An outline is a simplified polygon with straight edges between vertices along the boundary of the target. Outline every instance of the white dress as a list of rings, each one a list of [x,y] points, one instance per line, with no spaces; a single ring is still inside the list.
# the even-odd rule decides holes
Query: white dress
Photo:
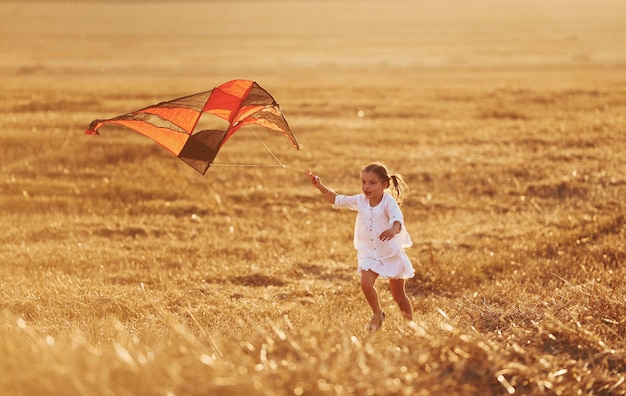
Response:
[[[358,265],[358,272],[370,270],[376,273],[382,278],[397,279],[405,279],[414,277],[414,270],[410,260],[403,249],[412,246],[412,241],[405,227],[402,213],[397,203],[391,194],[385,192],[381,201],[377,206],[371,207],[368,200],[363,193],[351,196],[337,195],[333,205],[335,209],[344,208],[358,211],[354,232],[354,245],[357,251]],[[402,224],[401,232],[388,241],[382,241],[378,238],[382,232],[390,228],[396,220]]]

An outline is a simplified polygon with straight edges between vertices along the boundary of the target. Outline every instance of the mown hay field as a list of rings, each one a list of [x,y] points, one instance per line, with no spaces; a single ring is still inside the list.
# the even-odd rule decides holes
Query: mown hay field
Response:
[[[626,5],[618,0],[566,1],[276,1],[3,2],[0,23],[2,40],[0,108],[0,393],[10,395],[192,395],[197,394],[356,395],[616,395],[625,394],[626,340],[626,125]],[[203,91],[235,78],[255,80],[277,98],[302,148],[296,152],[283,137],[261,130],[242,130],[229,141],[204,177],[154,143],[128,130],[104,127],[100,139],[82,134],[91,120],[116,116],[160,101]],[[303,170],[313,169],[338,193],[359,193],[359,168],[373,160],[383,161],[412,187],[402,206],[415,245],[408,251],[417,273],[406,285],[414,310],[414,322],[404,323],[383,279],[377,283],[388,320],[375,336],[363,332],[370,313],[359,287],[352,238],[354,213],[334,211],[309,183]]]

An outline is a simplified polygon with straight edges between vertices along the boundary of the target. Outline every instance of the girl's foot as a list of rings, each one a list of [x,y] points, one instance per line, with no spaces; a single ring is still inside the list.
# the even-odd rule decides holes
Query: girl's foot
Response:
[[[375,332],[381,327],[385,317],[384,311],[379,314],[373,314],[370,321],[367,326],[367,330],[371,333]]]

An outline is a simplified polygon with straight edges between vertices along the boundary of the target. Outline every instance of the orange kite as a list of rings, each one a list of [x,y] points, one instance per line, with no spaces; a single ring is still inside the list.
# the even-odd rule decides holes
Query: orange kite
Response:
[[[258,125],[268,129],[280,132],[287,137],[295,148],[300,148],[278,104],[270,94],[255,82],[246,80],[231,80],[209,91],[203,92],[153,105],[133,112],[109,119],[97,119],[91,122],[85,133],[91,135],[99,135],[98,129],[105,124],[115,124],[127,127],[154,140],[202,174],[206,172],[224,143],[240,128],[245,125]],[[210,130],[194,131],[202,113],[209,113],[229,122],[229,127],[225,130]]]

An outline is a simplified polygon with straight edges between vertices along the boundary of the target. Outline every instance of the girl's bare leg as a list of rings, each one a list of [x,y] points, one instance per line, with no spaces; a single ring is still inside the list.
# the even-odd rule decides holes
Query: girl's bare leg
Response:
[[[390,289],[392,296],[398,305],[406,320],[412,320],[412,307],[407,295],[405,291],[405,279],[390,279]]]
[[[374,287],[374,283],[378,276],[378,274],[370,270],[366,271],[361,271],[361,276],[360,285],[365,297],[371,308],[374,314],[379,315],[382,313],[382,308],[381,310],[378,294]]]

